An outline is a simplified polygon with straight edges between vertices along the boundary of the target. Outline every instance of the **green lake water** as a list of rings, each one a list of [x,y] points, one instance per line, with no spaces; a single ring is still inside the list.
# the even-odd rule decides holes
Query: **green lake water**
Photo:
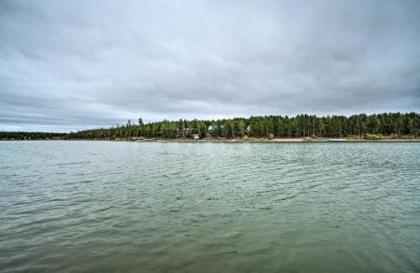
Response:
[[[34,141],[30,142],[0,142],[0,272],[252,272],[420,272],[420,143],[278,143],[274,144],[224,143],[165,143],[70,141]]]

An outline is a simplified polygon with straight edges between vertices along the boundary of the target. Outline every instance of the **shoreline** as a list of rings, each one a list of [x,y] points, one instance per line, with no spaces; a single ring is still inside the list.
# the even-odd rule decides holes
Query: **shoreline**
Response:
[[[112,141],[118,141],[141,142],[159,142],[164,143],[168,142],[181,143],[369,143],[373,142],[390,143],[394,143],[419,142],[420,144],[420,139],[387,139],[375,140],[353,139],[346,139],[337,141],[333,140],[325,139],[316,139],[294,138],[283,138],[281,139],[250,139],[246,140],[240,139],[202,139],[198,140],[188,139],[161,139],[139,140],[109,140]]]
[[[39,141],[101,141],[124,142],[147,142],[170,143],[420,143],[420,138],[404,138],[386,139],[388,138],[374,140],[347,138],[304,138],[299,137],[295,138],[276,138],[272,139],[264,138],[234,139],[213,139],[209,138],[199,139],[163,139],[159,138],[145,139],[63,139],[14,139],[0,139],[0,141]]]

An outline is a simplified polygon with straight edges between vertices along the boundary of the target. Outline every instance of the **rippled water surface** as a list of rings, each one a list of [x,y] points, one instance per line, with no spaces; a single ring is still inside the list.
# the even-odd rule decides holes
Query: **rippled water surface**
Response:
[[[229,144],[213,143],[69,142],[0,142],[0,272],[278,272],[420,272],[420,144],[410,143]]]

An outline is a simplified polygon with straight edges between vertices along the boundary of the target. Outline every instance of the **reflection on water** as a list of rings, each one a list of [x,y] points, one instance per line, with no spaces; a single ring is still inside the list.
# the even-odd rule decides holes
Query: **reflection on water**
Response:
[[[0,272],[320,272],[420,272],[420,143],[373,143],[259,144],[93,142],[0,142]]]

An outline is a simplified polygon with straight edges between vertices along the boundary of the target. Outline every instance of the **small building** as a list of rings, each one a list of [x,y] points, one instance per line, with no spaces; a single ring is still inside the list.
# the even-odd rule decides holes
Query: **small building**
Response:
[[[193,134],[192,136],[194,140],[199,140],[200,139],[199,134]]]

